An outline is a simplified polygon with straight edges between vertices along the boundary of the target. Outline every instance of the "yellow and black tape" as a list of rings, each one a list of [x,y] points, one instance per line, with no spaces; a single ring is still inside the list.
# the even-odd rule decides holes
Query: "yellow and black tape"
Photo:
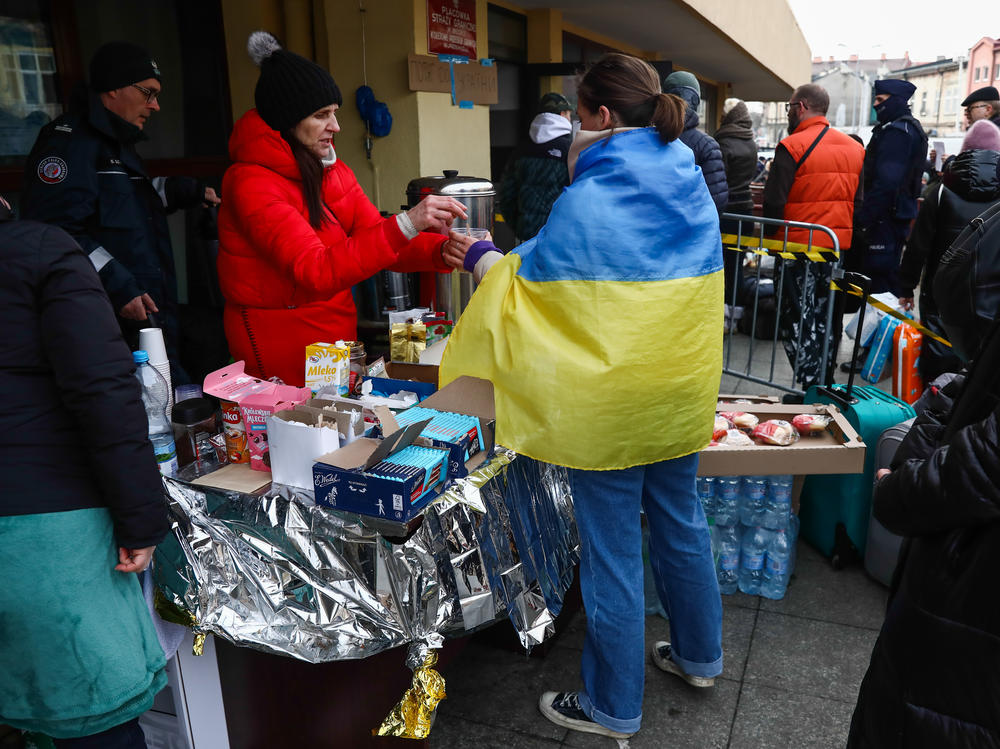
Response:
[[[866,301],[871,306],[900,321],[916,329],[923,335],[933,339],[948,347],[952,347],[951,343],[939,335],[933,332],[915,320],[910,318],[879,300],[869,296]],[[859,286],[842,281],[832,280],[831,288],[842,291],[854,296],[863,297],[863,291]]]
[[[810,245],[773,239],[761,239],[757,237],[742,237],[744,242],[753,241],[752,245],[738,244],[739,237],[734,234],[722,234],[722,241],[724,249],[734,251],[746,252],[792,260],[805,258],[817,262],[836,262],[839,258],[839,252],[826,248],[817,248]]]

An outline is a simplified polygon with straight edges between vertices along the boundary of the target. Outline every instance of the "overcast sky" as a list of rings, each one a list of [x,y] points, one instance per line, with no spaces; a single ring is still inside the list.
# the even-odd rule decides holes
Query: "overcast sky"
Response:
[[[814,55],[844,59],[856,53],[863,58],[879,57],[883,52],[890,58],[901,58],[907,50],[913,62],[934,61],[938,55],[949,57],[967,54],[970,47],[983,36],[1000,37],[1000,5],[994,0],[905,0],[836,0],[832,4],[815,0],[787,0]]]

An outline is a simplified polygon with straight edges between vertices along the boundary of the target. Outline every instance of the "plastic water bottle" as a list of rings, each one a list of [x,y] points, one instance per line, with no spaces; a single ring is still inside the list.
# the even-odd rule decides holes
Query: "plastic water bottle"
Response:
[[[727,595],[735,593],[738,588],[739,567],[741,546],[740,539],[736,526],[716,526],[718,554],[716,560],[716,568],[719,587],[721,593]]]
[[[764,511],[763,526],[770,529],[787,529],[791,512],[792,476],[788,475],[769,476]]]
[[[762,525],[764,517],[765,501],[767,490],[767,480],[761,476],[744,476],[742,486],[740,512],[740,521],[747,526],[757,526]]]
[[[174,477],[178,469],[175,444],[171,427],[166,411],[169,400],[169,386],[161,374],[148,363],[149,359],[147,352],[143,350],[133,351],[133,359],[137,366],[136,377],[141,383],[143,404],[147,415],[149,439],[153,446],[156,458],[161,474]]]
[[[741,478],[730,476],[716,477],[715,484],[715,500],[714,515],[716,524],[720,526],[738,526],[740,516],[739,506],[741,483]]]
[[[791,569],[790,562],[790,546],[787,533],[783,529],[773,532],[767,547],[763,578],[760,588],[760,595],[772,599],[780,599],[784,597],[790,576]]]
[[[763,577],[763,572],[769,538],[766,530],[758,526],[747,528],[742,537],[738,586],[740,591],[749,595],[755,595],[759,594]]]
[[[712,477],[697,477],[697,494],[701,502],[705,512],[706,518],[712,518],[715,513],[715,479]]]

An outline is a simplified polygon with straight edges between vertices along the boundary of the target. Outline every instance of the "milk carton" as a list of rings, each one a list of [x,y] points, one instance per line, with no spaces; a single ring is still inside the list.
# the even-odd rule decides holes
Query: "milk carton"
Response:
[[[328,385],[336,385],[338,394],[343,395],[347,394],[349,383],[350,347],[339,342],[335,344],[323,342],[317,342],[306,346],[305,359],[305,386],[315,393],[321,388]]]

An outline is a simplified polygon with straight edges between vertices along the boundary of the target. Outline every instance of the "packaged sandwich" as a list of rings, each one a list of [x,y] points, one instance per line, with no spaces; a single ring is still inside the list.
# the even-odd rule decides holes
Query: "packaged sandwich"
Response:
[[[825,431],[831,422],[831,418],[827,415],[813,414],[800,414],[793,417],[791,423],[801,436],[817,436]]]
[[[750,413],[739,411],[723,411],[718,414],[732,423],[735,428],[750,431],[759,423],[758,417]]]
[[[753,429],[753,436],[759,443],[768,445],[787,446],[798,441],[799,435],[795,428],[788,421],[775,419],[763,422]]]

